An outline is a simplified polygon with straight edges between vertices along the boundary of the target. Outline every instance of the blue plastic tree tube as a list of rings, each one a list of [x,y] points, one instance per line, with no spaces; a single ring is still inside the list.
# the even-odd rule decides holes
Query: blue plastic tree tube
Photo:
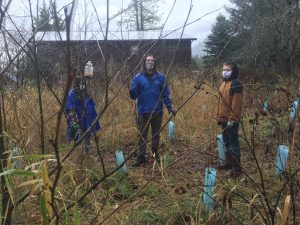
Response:
[[[124,157],[123,152],[122,150],[117,150],[116,153],[116,161],[118,168],[124,161]],[[127,171],[127,168],[125,164],[125,162],[124,164],[119,170],[119,172],[124,173],[128,172]]]
[[[210,167],[206,167],[208,168],[205,168],[204,187],[203,202],[204,210],[207,212],[214,208],[215,204],[214,197],[213,198],[214,189],[216,182],[217,169]]]
[[[22,164],[22,163],[19,157],[20,157],[21,153],[21,149],[17,147],[14,147],[11,153],[12,163],[13,168],[21,168]]]
[[[294,119],[297,114],[298,109],[299,105],[299,100],[297,100],[299,99],[295,100],[292,102],[290,114],[290,119],[291,121],[294,120]]]
[[[217,141],[217,145],[219,160],[220,165],[224,165],[226,161],[225,148],[223,140],[223,138],[222,134],[218,134],[216,139]]]
[[[169,133],[167,134],[169,134],[169,138],[172,144],[173,142],[174,144],[174,129],[175,125],[173,121],[171,120],[169,123],[169,130],[168,128]]]
[[[270,108],[269,102],[266,100],[263,105],[263,110],[264,112],[268,112]]]
[[[276,166],[276,174],[279,175],[283,172],[287,171],[286,170],[288,155],[288,147],[285,145],[279,145],[278,149],[277,149]]]

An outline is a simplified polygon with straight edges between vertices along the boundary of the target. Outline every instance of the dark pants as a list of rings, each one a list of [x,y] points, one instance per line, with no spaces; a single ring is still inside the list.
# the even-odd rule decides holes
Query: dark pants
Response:
[[[141,158],[145,157],[146,153],[146,144],[147,136],[149,128],[149,125],[151,125],[152,136],[151,147],[153,153],[157,152],[159,147],[160,131],[162,120],[162,114],[153,114],[151,118],[150,115],[152,114],[144,114],[142,115],[138,115],[137,121],[137,125],[139,133],[138,147],[139,149],[138,157]]]
[[[239,123],[234,123],[232,127],[227,127],[227,122],[223,122],[225,123],[222,123],[222,127],[223,133],[222,131],[223,141],[224,142],[226,149],[226,151],[228,151],[233,159],[239,161],[240,159],[240,146],[238,137]]]

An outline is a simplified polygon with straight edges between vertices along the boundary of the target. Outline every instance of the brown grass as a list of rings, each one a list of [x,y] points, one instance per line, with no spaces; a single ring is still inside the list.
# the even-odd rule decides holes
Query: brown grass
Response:
[[[162,176],[157,165],[152,160],[147,166],[136,169],[129,168],[129,174],[124,177],[116,174],[107,179],[80,204],[80,211],[81,225],[101,221],[126,200],[126,204],[116,211],[104,224],[148,224],[173,224],[222,224],[235,224],[230,212],[245,222],[251,222],[249,211],[251,207],[236,196],[232,196],[233,202],[233,208],[223,212],[217,210],[212,212],[208,218],[202,213],[201,198],[204,167],[211,163],[216,166],[216,152],[215,137],[221,131],[215,122],[216,94],[215,85],[207,84],[179,111],[175,119],[175,144],[169,143],[167,127],[161,132],[161,154],[170,154],[171,160],[170,167]],[[114,154],[116,149],[122,149],[126,156],[133,152],[137,137],[134,102],[129,99],[127,88],[123,88],[116,94],[117,87],[113,87],[110,91],[110,98],[117,94],[117,98],[100,118],[102,129],[98,134],[101,150],[107,172],[115,168]],[[16,91],[7,91],[5,101],[5,110],[8,151],[15,145],[21,147],[24,155],[41,154],[40,147],[39,113],[37,93],[35,89],[29,87]],[[57,191],[58,205],[62,208],[67,204],[74,201],[86,191],[92,184],[103,176],[102,168],[95,150],[89,159],[82,155],[82,147],[79,147],[70,159],[63,164],[63,168]],[[264,116],[260,115],[259,123],[256,127],[255,150],[265,176],[266,187],[269,197],[275,196],[283,182],[274,175],[275,150],[279,143],[276,134],[266,132],[266,127],[269,123],[270,115]],[[46,153],[55,154],[49,141],[53,139],[55,135],[56,117],[59,105],[50,92],[45,88],[42,95],[44,111]],[[242,182],[229,180],[221,172],[218,177],[218,186],[216,190],[216,199],[222,206],[222,200],[236,184],[239,192],[250,201],[256,192],[248,178]],[[249,122],[254,116],[265,96],[263,89],[256,89],[250,86],[245,89],[245,112],[243,122],[246,132],[246,137],[251,137],[252,126]],[[32,224],[40,220],[39,203],[39,197],[34,194],[16,210],[15,224],[23,224],[20,219],[28,224]],[[170,80],[171,95],[176,109],[194,92],[194,81],[187,78]],[[244,169],[253,179],[261,185],[252,154],[242,139],[242,161]],[[59,140],[61,155],[65,154],[73,145],[65,143],[66,121],[62,119]],[[289,161],[292,170],[296,169],[299,161],[296,149]],[[102,91],[95,89],[97,106],[98,111],[102,108]],[[286,122],[286,112],[281,112],[284,114],[280,120],[283,127]],[[27,184],[26,188],[14,189],[20,193],[33,187]],[[262,219],[258,216],[251,224],[262,224]],[[14,176],[14,183],[19,184],[25,181]],[[29,160],[25,163],[29,165],[40,160]],[[271,149],[271,153],[265,154],[267,146]],[[164,122],[170,116],[165,111]],[[61,98],[62,90],[55,90]],[[54,163],[48,162],[48,168],[53,167]],[[68,212],[72,220],[73,209]],[[284,143],[291,144],[284,136]],[[282,199],[278,208],[282,209]],[[129,159],[127,166],[131,163],[133,159]],[[285,190],[283,197],[289,192]],[[284,94],[280,93],[282,97],[284,102]],[[255,200],[258,205],[261,201]],[[214,157],[209,157],[210,152]],[[278,98],[272,94],[272,98]]]

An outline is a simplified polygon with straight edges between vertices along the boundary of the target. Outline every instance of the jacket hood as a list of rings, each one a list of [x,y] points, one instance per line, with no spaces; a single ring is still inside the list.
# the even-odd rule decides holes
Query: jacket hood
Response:
[[[238,78],[239,72],[238,68],[236,64],[233,64],[232,68],[232,72],[231,76],[227,79],[223,79],[226,81],[228,81],[233,80]]]

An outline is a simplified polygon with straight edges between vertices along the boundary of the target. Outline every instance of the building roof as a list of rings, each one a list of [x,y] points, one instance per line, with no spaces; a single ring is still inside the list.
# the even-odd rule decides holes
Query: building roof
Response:
[[[146,40],[169,39],[175,39],[173,40],[184,39],[195,40],[198,38],[190,37],[189,35],[183,34],[181,38],[181,32],[175,31],[154,31],[126,31],[122,32],[116,31],[109,31],[107,39],[116,41],[120,40]],[[104,34],[100,31],[96,32],[71,32],[71,40],[75,41],[100,40],[104,40]],[[66,41],[66,32],[60,32],[60,33],[52,31],[53,32],[38,32],[36,36],[38,40],[49,41],[60,41],[58,40]]]

